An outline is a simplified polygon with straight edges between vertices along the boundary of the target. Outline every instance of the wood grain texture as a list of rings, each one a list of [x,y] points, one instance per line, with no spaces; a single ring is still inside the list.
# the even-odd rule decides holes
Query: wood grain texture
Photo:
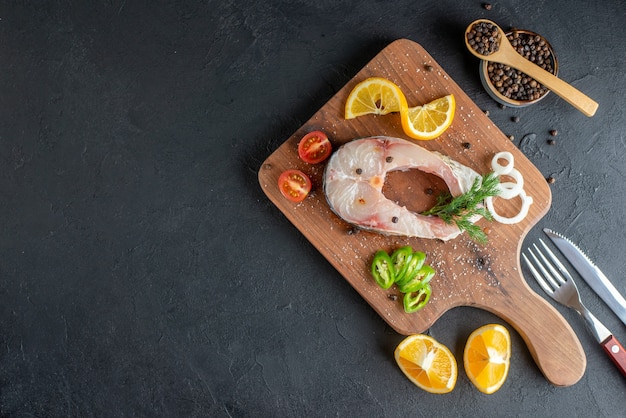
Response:
[[[586,366],[586,357],[578,339],[566,320],[548,303],[528,286],[521,273],[520,249],[524,236],[550,208],[551,196],[549,186],[539,171],[490,120],[420,45],[402,38],[392,43],[371,60],[364,68],[270,156],[262,165],[258,174],[260,185],[268,197],[388,324],[399,333],[405,335],[424,332],[449,309],[460,306],[478,307],[498,315],[516,329],[525,341],[539,368],[550,382],[559,386],[573,385],[583,376]],[[402,130],[399,115],[365,116],[346,121],[343,116],[346,97],[357,83],[371,76],[385,77],[398,84],[406,95],[409,106],[420,105],[450,93],[455,95],[457,105],[455,118],[450,128],[437,140],[418,142],[424,148],[443,153],[481,173],[491,171],[490,163],[494,154],[501,151],[511,152],[515,158],[515,167],[525,176],[525,192],[534,199],[527,218],[515,225],[507,225],[483,220],[478,223],[488,231],[489,242],[483,246],[472,241],[465,234],[448,242],[415,238],[387,236],[364,231],[357,232],[330,210],[323,192],[323,175],[325,164],[307,165],[298,158],[297,145],[300,138],[309,131],[322,130],[328,134],[335,148],[355,138],[376,135],[385,135],[407,139]],[[416,314],[405,314],[400,296],[395,301],[390,295],[399,293],[395,287],[384,291],[376,285],[369,272],[371,260],[375,252],[381,248],[390,251],[407,244],[427,254],[427,263],[436,268],[437,274],[432,282],[433,294],[427,306]],[[426,190],[441,188],[441,182],[434,181],[414,170],[389,178],[385,193],[410,208],[422,204],[432,197]],[[293,204],[282,197],[276,184],[280,172],[291,168],[301,169],[310,176],[314,187],[311,195],[300,204]],[[513,216],[521,205],[518,199],[507,201],[497,199],[496,208],[503,216]]]

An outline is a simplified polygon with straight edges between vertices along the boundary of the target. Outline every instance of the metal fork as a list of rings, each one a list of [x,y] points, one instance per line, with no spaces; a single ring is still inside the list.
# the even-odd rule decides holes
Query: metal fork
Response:
[[[534,252],[529,247],[528,251],[533,262],[522,252],[522,256],[527,266],[535,279],[545,292],[556,301],[577,311],[584,319],[588,329],[613,361],[625,377],[626,375],[626,351],[613,335],[581,302],[579,291],[570,273],[545,243],[540,239],[543,249],[547,256],[533,243]]]

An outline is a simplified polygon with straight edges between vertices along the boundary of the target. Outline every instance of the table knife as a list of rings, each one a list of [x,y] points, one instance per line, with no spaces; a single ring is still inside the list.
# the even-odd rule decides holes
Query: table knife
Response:
[[[564,236],[545,227],[543,231],[576,269],[580,275],[587,283],[602,299],[613,311],[621,320],[626,325],[626,301],[625,299],[602,272],[577,245]]]

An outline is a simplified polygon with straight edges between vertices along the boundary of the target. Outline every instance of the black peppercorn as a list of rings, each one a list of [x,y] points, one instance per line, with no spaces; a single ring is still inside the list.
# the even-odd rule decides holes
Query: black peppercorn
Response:
[[[362,174],[362,170],[361,168],[357,168],[356,170],[356,174],[358,175]]]
[[[549,134],[552,136],[556,136],[558,135],[558,131],[555,129],[553,129],[549,131]]]
[[[467,149],[471,148],[471,143],[467,142],[465,142],[462,144],[463,148]]]
[[[488,3],[483,3],[483,8],[486,10],[491,10],[492,8],[492,4]]]
[[[432,72],[433,71],[433,67],[431,65],[427,64],[426,66],[425,64],[425,70],[429,72]]]
[[[550,145],[555,145],[556,141],[553,139],[548,139],[547,142]]]
[[[520,120],[519,116],[513,116],[511,119],[512,121],[517,123],[517,122],[521,121]]]
[[[386,158],[386,162],[389,163],[391,163],[393,161],[393,157],[391,156],[387,156]]]
[[[397,223],[399,221],[398,217],[394,216],[394,218],[393,216],[391,220],[392,222],[393,223]]]
[[[507,98],[518,101],[528,101],[538,99],[547,93],[548,89],[524,73],[503,64],[488,62],[487,67],[487,73],[489,80],[497,92]],[[512,30],[505,35],[513,47],[520,55],[539,66],[543,69],[553,74],[555,73],[555,63],[554,58],[551,53],[550,47],[544,39],[537,35],[521,31]]]
[[[551,184],[555,183],[556,179],[553,177],[551,176],[546,179],[549,184]]]
[[[480,55],[489,55],[499,50],[501,35],[496,25],[485,21],[481,21],[474,24],[467,33],[467,42],[470,46],[473,49]]]

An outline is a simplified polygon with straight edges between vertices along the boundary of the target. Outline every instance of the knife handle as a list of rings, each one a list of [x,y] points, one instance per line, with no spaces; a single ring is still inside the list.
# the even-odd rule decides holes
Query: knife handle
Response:
[[[615,337],[612,335],[605,339],[601,344],[606,352],[624,376],[626,376],[626,352],[624,348]]]

